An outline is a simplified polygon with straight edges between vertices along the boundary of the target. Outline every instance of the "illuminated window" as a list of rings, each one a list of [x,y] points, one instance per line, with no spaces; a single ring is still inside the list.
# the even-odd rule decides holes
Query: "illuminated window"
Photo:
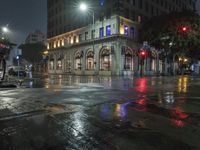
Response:
[[[125,25],[124,28],[124,33],[127,37],[128,35],[129,29],[127,25]]]
[[[151,59],[151,68],[149,68],[153,71],[156,71],[156,60],[155,59]]]
[[[57,70],[61,70],[62,68],[62,63],[61,59],[58,59],[57,62]]]
[[[99,30],[99,34],[100,38],[104,36],[104,27],[101,27]]]
[[[54,48],[56,48],[56,40],[54,43]]]
[[[50,44],[48,42],[47,46],[47,49],[50,49]]]
[[[103,49],[100,56],[100,69],[105,70],[110,70],[111,68],[111,58],[110,49]]]
[[[111,26],[109,25],[107,26],[106,27],[106,36],[110,36],[111,34]]]
[[[50,66],[50,70],[53,70],[54,68],[54,61],[55,60],[51,59],[50,64],[49,68]]]

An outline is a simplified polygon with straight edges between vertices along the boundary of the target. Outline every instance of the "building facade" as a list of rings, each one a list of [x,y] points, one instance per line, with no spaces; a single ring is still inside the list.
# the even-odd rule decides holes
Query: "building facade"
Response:
[[[26,39],[25,42],[25,44],[32,44],[42,42],[40,43],[45,43],[46,42],[46,38],[45,34],[38,30],[34,31],[36,32],[30,33],[29,34]]]
[[[149,18],[153,16],[159,15],[163,13],[167,13],[173,11],[179,11],[185,9],[195,10],[196,0],[84,0],[89,6],[92,11],[95,11],[95,21],[107,19],[114,15],[118,15],[136,22],[142,22]],[[91,17],[89,13],[84,13],[80,12],[79,7],[79,1],[71,0],[47,0],[47,5],[48,11],[47,15],[48,25],[47,37],[50,38],[82,27],[86,26],[92,22]]]
[[[165,62],[159,57],[159,52],[149,46],[145,43],[138,43],[138,35],[140,28],[140,23],[144,20],[150,17],[175,10],[181,10],[186,8],[191,9],[195,9],[195,1],[185,0],[170,0],[166,1],[156,0],[106,0],[102,0],[90,1],[93,9],[95,7],[95,22],[94,26],[89,22],[92,22],[91,15],[89,18],[85,18],[85,21],[77,20],[76,15],[72,12],[73,6],[78,6],[72,2],[74,1],[66,0],[48,0],[48,56],[49,56],[48,63],[48,72],[58,74],[66,74],[68,73],[78,75],[138,75],[142,73],[148,75],[153,75],[166,72]],[[142,62],[138,54],[138,50],[144,47],[148,50],[147,58]],[[79,17],[84,17],[80,15]]]

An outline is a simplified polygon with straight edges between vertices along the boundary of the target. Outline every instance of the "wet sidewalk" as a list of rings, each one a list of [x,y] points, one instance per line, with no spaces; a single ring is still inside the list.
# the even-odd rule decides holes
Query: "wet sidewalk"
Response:
[[[111,149],[128,150],[132,149],[137,150],[200,150],[199,138],[200,140],[200,98],[198,90],[200,86],[200,78],[183,76],[171,78],[167,77],[154,78],[115,78],[103,77],[99,78],[87,77],[75,77],[55,76],[32,84],[26,83],[16,89],[0,90],[0,150],[12,149],[27,150],[33,150],[37,149],[46,150],[56,149],[60,150],[67,149],[93,149]]]

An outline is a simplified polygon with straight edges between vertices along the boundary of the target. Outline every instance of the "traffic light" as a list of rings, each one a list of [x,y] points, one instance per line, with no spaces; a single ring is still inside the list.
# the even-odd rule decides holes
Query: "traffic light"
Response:
[[[139,51],[139,55],[143,60],[146,56],[146,51],[144,49],[140,49]]]
[[[188,26],[184,25],[180,26],[180,29],[179,30],[184,33],[188,32],[189,28]]]

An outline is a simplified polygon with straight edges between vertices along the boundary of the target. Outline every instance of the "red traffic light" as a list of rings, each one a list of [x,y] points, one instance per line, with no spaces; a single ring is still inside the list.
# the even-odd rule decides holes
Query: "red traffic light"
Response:
[[[142,56],[145,56],[145,52],[143,50],[141,53]]]
[[[184,25],[183,24],[180,28],[181,32],[188,32],[189,28],[188,26]]]
[[[140,49],[139,54],[141,58],[145,58],[146,56],[146,51],[144,49]]]

